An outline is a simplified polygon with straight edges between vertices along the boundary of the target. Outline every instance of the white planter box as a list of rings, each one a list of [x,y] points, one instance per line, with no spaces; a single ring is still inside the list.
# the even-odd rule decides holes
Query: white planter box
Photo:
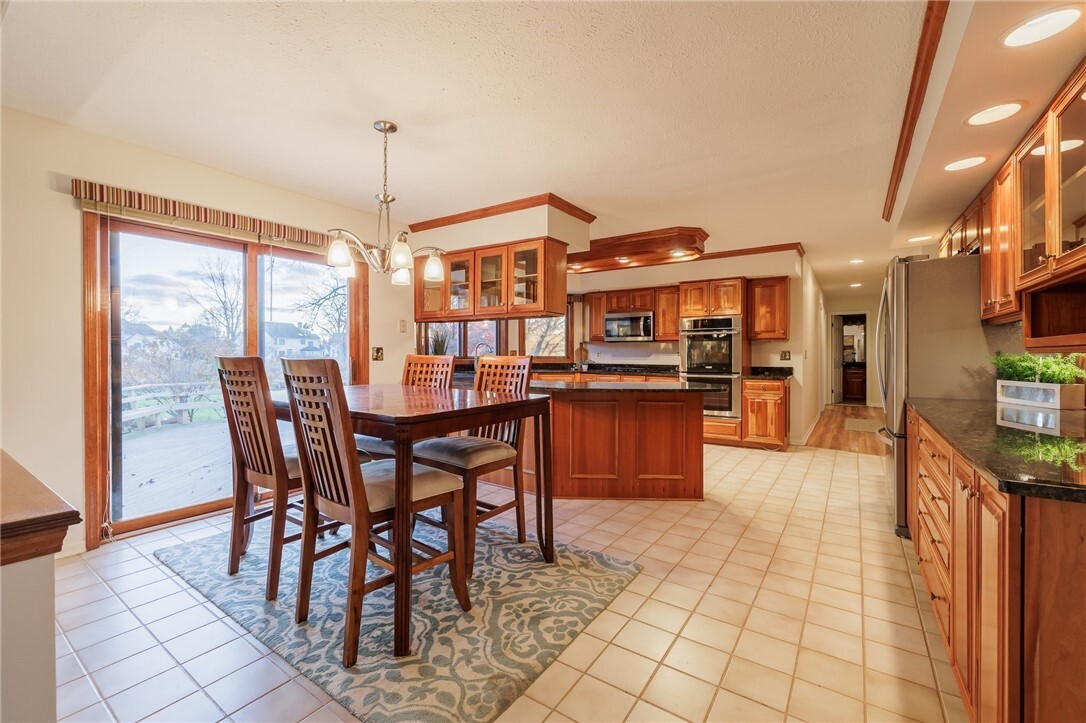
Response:
[[[1086,385],[1078,384],[1063,385],[1046,383],[997,380],[997,403],[1032,406],[1050,409],[1083,409],[1086,405]]]

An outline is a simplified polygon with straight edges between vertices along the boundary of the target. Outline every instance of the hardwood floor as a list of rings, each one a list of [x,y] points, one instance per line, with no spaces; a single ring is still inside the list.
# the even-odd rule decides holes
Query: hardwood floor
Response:
[[[845,429],[845,420],[850,419],[861,419],[876,420],[881,418],[882,410],[876,407],[840,404],[826,406],[807,442],[807,446],[877,455],[886,455],[890,453],[890,448],[878,439],[874,432],[849,431]]]

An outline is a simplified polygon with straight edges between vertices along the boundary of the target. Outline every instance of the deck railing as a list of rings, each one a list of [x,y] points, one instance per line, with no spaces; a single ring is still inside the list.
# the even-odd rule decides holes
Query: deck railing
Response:
[[[159,426],[163,423],[191,423],[197,410],[209,409],[217,411],[221,415],[225,414],[220,385],[214,382],[179,382],[175,383],[147,384],[124,387],[121,391],[121,420],[124,431],[144,430],[148,425]]]

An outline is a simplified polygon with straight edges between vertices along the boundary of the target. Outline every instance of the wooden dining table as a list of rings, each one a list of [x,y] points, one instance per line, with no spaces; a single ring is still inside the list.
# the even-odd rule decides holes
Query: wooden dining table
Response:
[[[446,389],[404,386],[389,383],[345,386],[347,405],[355,433],[393,440],[395,447],[395,509],[392,529],[395,540],[410,540],[412,528],[412,448],[415,441],[519,419],[535,418],[535,459],[537,474],[536,512],[536,532],[543,559],[549,563],[554,563],[553,496],[551,480],[551,437],[549,396],[541,394],[514,394],[450,388]],[[394,656],[411,655],[412,550],[410,545],[396,544],[394,548]],[[277,419],[287,421],[292,419],[286,391],[272,392]]]

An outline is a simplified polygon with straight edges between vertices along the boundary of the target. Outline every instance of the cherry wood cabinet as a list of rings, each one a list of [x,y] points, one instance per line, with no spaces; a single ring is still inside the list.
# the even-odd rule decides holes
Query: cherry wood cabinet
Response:
[[[789,292],[790,280],[788,276],[747,279],[747,317],[745,327],[748,338],[752,340],[787,340],[789,336]]]
[[[679,311],[681,317],[692,317],[707,316],[709,312],[709,281],[681,283],[679,287],[680,303]]]
[[[768,380],[744,379],[742,383],[742,438],[744,442],[770,445],[784,450],[788,445],[789,408],[788,385],[786,380]]]
[[[605,341],[604,334],[604,318],[606,311],[606,294],[602,292],[585,294],[583,302],[586,316],[587,341],[600,342]]]
[[[427,281],[422,277],[426,258],[415,258],[415,321],[494,319],[514,317],[564,315],[566,310],[566,244],[548,237],[543,237],[511,244],[497,245],[447,253],[443,257],[445,275],[442,281]]]
[[[680,317],[686,317],[739,315],[743,313],[744,292],[744,279],[740,277],[683,283],[679,285],[680,301]]]
[[[645,289],[628,289],[606,292],[606,309],[607,313],[634,311],[654,311],[654,289],[649,288]]]
[[[605,294],[606,301],[606,313],[629,311],[631,308],[631,294],[629,290],[609,291]]]
[[[645,289],[635,289],[630,292],[630,310],[637,311],[654,311],[655,298],[654,289],[649,288]]]
[[[991,197],[993,268],[997,278],[991,289],[995,300],[995,316],[1007,320],[1021,318],[1020,296],[1016,291],[1016,274],[1015,257],[1017,245],[1017,218],[1014,206],[1013,166],[1009,161],[995,177]]]
[[[679,318],[679,310],[680,296],[679,287],[662,287],[654,290],[654,332],[656,341],[678,341],[680,325]]]
[[[865,400],[867,390],[866,371],[865,367],[845,367],[843,374],[843,395],[845,399],[856,400]]]

